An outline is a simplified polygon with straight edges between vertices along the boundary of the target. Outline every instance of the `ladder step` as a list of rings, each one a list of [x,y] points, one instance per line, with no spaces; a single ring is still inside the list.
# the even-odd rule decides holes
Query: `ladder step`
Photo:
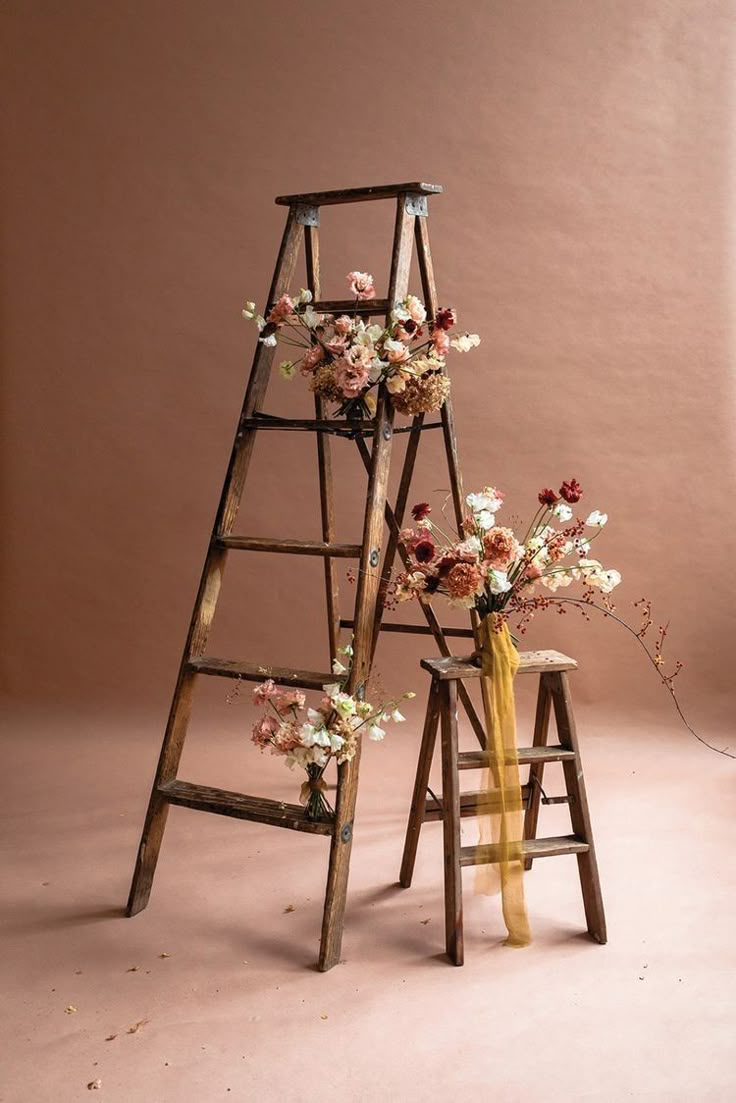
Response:
[[[404,624],[394,623],[381,623],[380,632],[429,635],[433,634],[432,629],[427,625]],[[441,631],[445,637],[473,638],[472,629],[464,628],[442,627]],[[354,621],[350,619],[340,619],[340,628],[354,628]]]
[[[375,429],[375,422],[368,420],[326,419],[295,419],[261,414],[256,416],[241,418],[239,430],[264,430],[318,432],[324,432],[342,436],[353,437],[360,435],[372,435]]]
[[[483,674],[480,665],[475,663],[472,657],[448,656],[421,660],[420,665],[431,673],[433,677],[442,680],[456,680],[480,678]],[[519,674],[530,673],[560,672],[577,669],[577,661],[555,650],[539,650],[519,653]]]
[[[362,551],[361,545],[354,544],[332,543],[321,541],[308,541],[287,539],[248,537],[233,535],[218,538],[217,542],[220,546],[235,550],[332,557],[337,558],[360,558]]]
[[[280,802],[265,798],[261,798],[202,785],[177,780],[160,786],[157,790],[169,803],[226,816],[317,834],[332,835],[334,831],[334,822],[314,822],[305,819],[302,805]]]
[[[574,751],[557,744],[553,745],[518,748],[517,754],[519,765],[573,760],[576,756]],[[458,769],[479,769],[488,766],[490,761],[488,752],[481,750],[458,753]]]
[[[277,205],[289,205],[302,204],[312,206],[330,205],[392,198],[405,193],[438,194],[443,192],[443,186],[419,182],[409,182],[368,187],[279,196],[274,200]]]
[[[525,840],[522,844],[522,856],[531,858],[585,853],[590,850],[589,844],[577,835],[564,836]],[[460,848],[460,866],[472,866],[482,864],[492,864],[499,861],[501,854],[501,847],[496,844],[469,846]]]
[[[337,315],[366,315],[370,316],[379,315],[386,315],[393,306],[388,299],[375,298],[370,300],[358,300],[353,299],[339,300],[318,300],[311,304],[312,309],[318,313],[327,313]]]
[[[189,670],[199,674],[234,678],[249,681],[262,681],[269,678],[277,683],[295,686],[301,688],[319,689],[326,684],[335,684],[335,678],[333,674],[254,664],[241,661],[202,656],[190,660],[187,665]]]
[[[464,817],[469,816],[476,816],[491,812],[501,810],[496,802],[489,801],[489,794],[485,790],[460,793],[460,815]],[[426,801],[423,818],[426,823],[443,819],[442,795],[437,798],[431,798]],[[520,807],[525,809],[529,803],[530,789],[528,785],[523,785],[522,790],[522,799]]]

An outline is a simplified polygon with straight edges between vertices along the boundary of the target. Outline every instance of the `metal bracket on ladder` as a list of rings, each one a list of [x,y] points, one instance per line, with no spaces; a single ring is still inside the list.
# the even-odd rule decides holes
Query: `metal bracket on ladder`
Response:
[[[262,411],[275,349],[258,343],[188,632],[137,857],[126,914],[135,915],[148,903],[170,804],[330,837],[330,853],[318,968],[325,971],[339,962],[357,793],[360,749],[353,760],[339,767],[335,820],[314,824],[305,821],[303,807],[186,782],[177,776],[196,682],[201,675],[257,681],[269,676],[279,683],[318,689],[332,674],[270,666],[209,656],[205,653],[228,555],[251,551],[318,556],[324,559],[329,648],[328,671],[335,654],[341,626],[353,627],[353,662],[347,692],[359,692],[369,676],[381,623],[387,588],[396,555],[405,555],[399,540],[419,441],[423,430],[442,426],[456,521],[462,523],[463,497],[450,400],[441,410],[441,420],[425,425],[423,415],[415,418],[407,431],[407,446],[396,500],[391,507],[387,496],[393,430],[393,409],[385,391],[379,395],[375,419],[352,425],[325,415],[322,399],[315,397],[315,416],[312,420],[274,417]],[[277,203],[288,207],[287,220],[267,301],[271,304],[289,289],[300,245],[304,244],[308,287],[317,310],[328,311],[358,309],[363,318],[390,313],[394,302],[407,294],[413,246],[415,241],[424,298],[429,314],[435,313],[438,305],[427,230],[428,196],[443,191],[439,185],[414,183],[277,197]],[[322,521],[322,541],[307,541],[234,534],[233,530],[258,431],[308,431],[316,436]],[[397,206],[388,297],[357,304],[321,300],[318,232],[321,206],[392,198]],[[355,441],[369,476],[361,544],[342,544],[335,539],[331,442],[344,437]],[[340,557],[358,559],[358,583],[354,614],[349,621],[340,618],[336,567]],[[443,656],[451,653],[444,633],[429,604],[423,607],[427,626]],[[485,735],[469,698],[462,700],[482,746]],[[416,626],[386,625],[387,630],[416,632]],[[384,524],[388,525],[388,539],[384,543]]]

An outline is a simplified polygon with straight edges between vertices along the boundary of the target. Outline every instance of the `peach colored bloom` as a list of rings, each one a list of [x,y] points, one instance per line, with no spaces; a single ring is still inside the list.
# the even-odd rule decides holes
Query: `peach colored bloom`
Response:
[[[408,311],[411,318],[414,322],[421,326],[426,319],[427,313],[423,304],[415,295],[409,295],[405,301],[405,306]]]
[[[435,329],[431,338],[434,349],[439,355],[444,356],[450,350],[450,339],[447,333],[443,330]]]
[[[284,714],[292,708],[303,709],[306,703],[306,699],[305,695],[300,689],[282,690],[274,701],[274,706],[280,714]]]
[[[285,318],[294,312],[292,298],[287,294],[283,294],[274,305],[266,318],[267,322],[273,324],[281,324]]]
[[[471,563],[461,562],[454,565],[448,573],[445,579],[445,583],[452,599],[460,600],[466,599],[479,592],[482,582],[481,572],[477,566]]]
[[[483,547],[485,559],[488,565],[496,569],[505,569],[518,555],[520,547],[511,529],[500,527],[494,527],[483,537]]]
[[[352,325],[352,319],[346,315],[342,315],[335,319],[334,324],[334,328],[337,333],[343,335],[347,334],[350,332]]]
[[[272,679],[268,679],[254,689],[252,694],[254,703],[262,705],[273,698],[278,696],[280,691]]]
[[[325,347],[333,356],[338,357],[342,356],[346,351],[348,344],[348,337],[345,335],[337,335],[325,342]]]
[[[264,747],[272,743],[274,735],[278,732],[280,725],[277,719],[272,716],[268,715],[263,717],[257,722],[252,731],[252,740],[256,745]]]
[[[300,370],[303,374],[307,374],[311,373],[318,363],[323,359],[324,353],[322,348],[319,344],[315,344],[305,353],[302,359]]]
[[[410,357],[410,352],[402,342],[390,339],[385,341],[383,348],[384,353],[391,364],[399,364],[407,361]]]
[[[369,372],[366,366],[360,362],[354,363],[344,357],[335,362],[334,367],[335,381],[346,398],[356,398],[369,382]]]
[[[373,276],[366,272],[352,271],[347,277],[352,293],[360,300],[369,300],[375,298],[375,290]]]

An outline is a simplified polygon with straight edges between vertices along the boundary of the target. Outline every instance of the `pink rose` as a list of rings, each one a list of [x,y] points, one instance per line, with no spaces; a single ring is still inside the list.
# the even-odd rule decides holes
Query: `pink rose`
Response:
[[[375,292],[373,276],[365,272],[353,271],[347,277],[352,293],[360,300],[369,300],[375,298]]]
[[[450,348],[450,339],[447,333],[443,330],[439,329],[435,329],[431,338],[434,349],[441,356],[446,355]]]
[[[311,373],[316,366],[324,357],[323,349],[320,345],[315,344],[305,353],[302,359],[300,370],[305,375]]]
[[[264,705],[268,701],[277,696],[280,692],[272,679],[268,679],[253,690],[253,700],[255,704]]]
[[[344,335],[338,335],[325,342],[325,347],[333,356],[338,357],[342,356],[346,351],[348,344],[348,337]]]
[[[280,298],[274,305],[267,316],[266,321],[272,324],[281,324],[287,316],[291,315],[294,311],[292,298],[287,294],[283,294]]]
[[[361,393],[369,382],[369,372],[367,367],[359,361],[355,363],[344,357],[335,362],[334,366],[336,383],[346,398],[355,398]]]

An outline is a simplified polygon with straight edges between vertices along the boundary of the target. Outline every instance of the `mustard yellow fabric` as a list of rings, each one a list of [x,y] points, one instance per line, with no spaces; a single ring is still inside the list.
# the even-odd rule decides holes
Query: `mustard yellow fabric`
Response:
[[[483,673],[481,682],[490,764],[483,776],[483,791],[489,795],[479,818],[481,845],[493,845],[498,848],[498,863],[476,866],[475,892],[487,895],[501,893],[503,915],[508,933],[506,944],[517,947],[528,945],[531,937],[524,896],[522,840],[523,836],[523,811],[516,741],[514,680],[519,664],[519,656],[511,638],[507,623],[493,613],[485,617],[480,626],[480,655]]]

